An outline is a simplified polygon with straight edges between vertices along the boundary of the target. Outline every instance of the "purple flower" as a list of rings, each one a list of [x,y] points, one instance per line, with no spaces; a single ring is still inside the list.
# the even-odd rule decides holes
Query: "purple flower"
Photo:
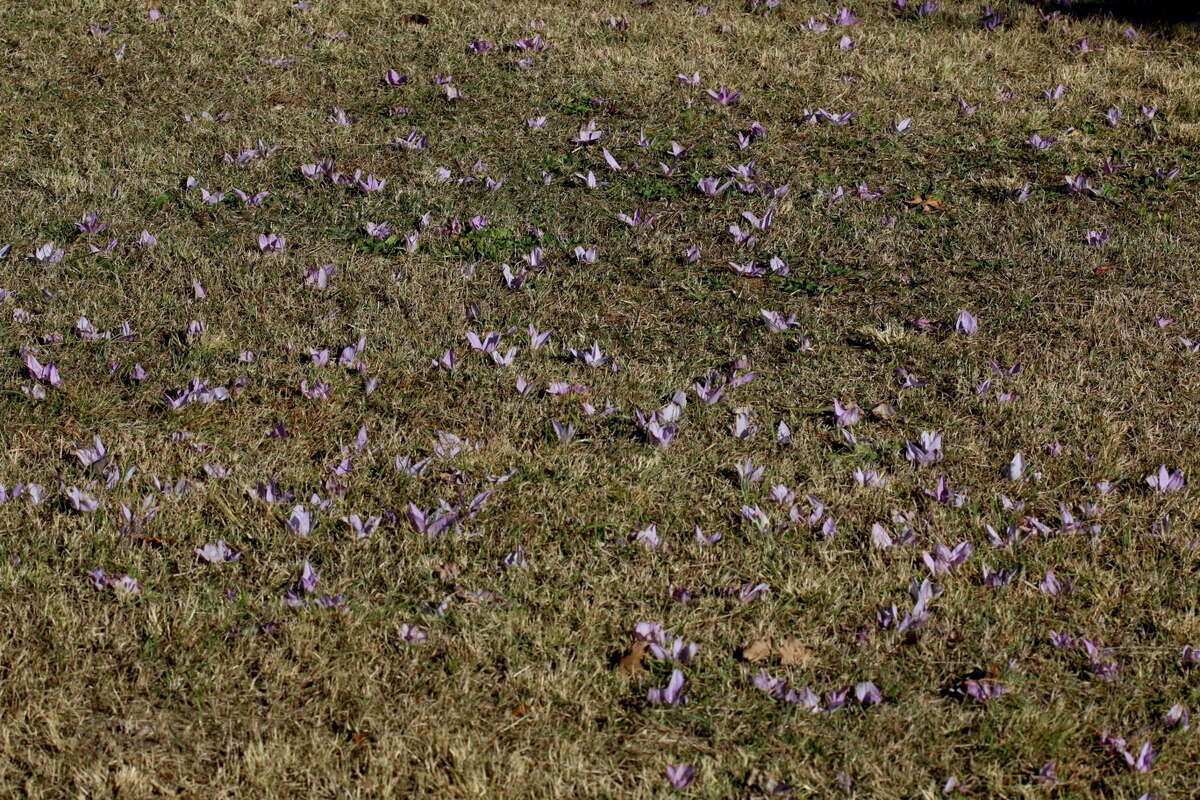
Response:
[[[1011,199],[1018,203],[1023,203],[1027,201],[1031,195],[1031,186],[1027,183],[1020,186],[1006,190],[1006,195]]]
[[[940,434],[935,432],[926,431],[921,433],[919,440],[915,442],[906,442],[905,453],[907,460],[919,466],[928,466],[941,460],[943,456],[942,449],[942,438]]]
[[[407,643],[415,644],[424,643],[428,637],[426,631],[418,627],[407,624],[402,624],[398,630],[398,635],[401,640]]]
[[[371,193],[381,191],[386,185],[386,179],[380,179],[373,175],[368,175],[364,178],[361,178],[356,181],[356,186],[364,193]]]
[[[386,85],[393,86],[398,86],[406,84],[409,82],[408,76],[399,73],[393,69],[389,69],[384,75],[382,80]]]
[[[1108,229],[1102,230],[1090,230],[1086,231],[1084,239],[1087,244],[1096,247],[1103,246],[1111,239]]]
[[[1200,665],[1200,645],[1184,645],[1181,652],[1180,661],[1182,667],[1188,667]]]
[[[312,522],[311,515],[303,505],[296,505],[290,511],[289,517],[285,522],[285,528],[290,531],[302,537],[307,537],[311,531],[312,527]]]
[[[1039,589],[1045,594],[1052,596],[1056,596],[1068,594],[1073,590],[1074,586],[1072,581],[1068,578],[1060,579],[1052,570],[1048,570],[1039,584]]]
[[[1147,485],[1161,493],[1172,493],[1181,491],[1187,482],[1182,470],[1178,469],[1170,470],[1164,465],[1160,465],[1157,473],[1153,473],[1145,478]]]
[[[100,506],[100,501],[92,495],[76,487],[73,487],[66,490],[66,494],[71,508],[76,511],[82,513],[88,513],[96,511]]]
[[[201,560],[211,564],[238,561],[242,553],[232,550],[222,539],[215,543],[210,543],[195,549],[195,553]]]
[[[979,325],[979,320],[970,312],[965,310],[961,310],[957,312],[954,328],[956,332],[965,335],[972,335],[977,332]]]
[[[706,90],[706,95],[715,102],[723,106],[727,106],[736,101],[743,94],[739,91],[734,91],[723,85],[716,90]]]
[[[678,763],[680,764],[670,765],[665,768],[664,773],[667,780],[674,789],[681,790],[686,788],[691,785],[694,780],[695,774],[693,767],[686,763]]]
[[[871,681],[864,681],[857,684],[854,688],[854,693],[855,697],[860,704],[867,706],[877,705],[883,702],[883,696],[881,690]]]
[[[764,320],[768,330],[774,333],[784,332],[797,322],[797,318],[794,314],[785,317],[779,312],[761,309],[760,314]]]
[[[611,362],[611,356],[604,355],[599,347],[598,342],[593,342],[592,346],[586,350],[570,349],[571,355],[589,367],[596,368],[602,367]]]
[[[141,593],[142,589],[139,581],[131,576],[124,575],[116,579],[108,579],[108,585],[111,586],[116,594],[127,597]]]
[[[39,263],[48,263],[52,264],[62,261],[65,254],[63,249],[58,247],[52,243],[45,243],[37,248],[29,257]]]
[[[732,180],[726,180],[723,184],[717,177],[708,176],[699,180],[696,185],[697,189],[704,194],[710,196],[715,196],[721,193],[732,184]]]
[[[86,234],[96,234],[102,232],[108,228],[108,223],[104,222],[99,219],[99,212],[93,211],[83,215],[80,220],[74,223],[74,227],[80,232]]]
[[[990,700],[1008,693],[1008,689],[995,681],[987,680],[968,680],[964,682],[963,690],[966,695],[972,698],[983,701]]]
[[[1103,189],[1092,185],[1088,177],[1081,173],[1073,176],[1069,175],[1064,176],[1064,182],[1069,193],[1076,194],[1086,194],[1097,197],[1101,196]]]
[[[589,144],[600,140],[604,135],[604,131],[598,129],[596,120],[592,119],[585,123],[580,129],[576,136],[571,138],[571,142],[577,144]]]
[[[832,411],[836,425],[840,427],[848,427],[856,424],[862,419],[862,410],[856,403],[852,402],[844,406],[836,399],[834,399]]]
[[[922,552],[922,559],[932,576],[948,573],[967,559],[973,551],[973,545],[968,541],[963,541],[951,549],[941,545],[936,546],[933,553],[926,551]]]
[[[647,693],[647,700],[652,704],[657,705],[676,706],[686,699],[682,694],[685,683],[684,674],[676,668],[671,674],[667,686],[663,688],[651,688]]]
[[[1048,102],[1053,103],[1063,98],[1068,90],[1067,85],[1059,84],[1051,88],[1043,90],[1043,95]]]
[[[650,228],[662,214],[654,214],[644,215],[641,209],[637,207],[632,214],[618,213],[616,216],[617,219],[634,228]]]
[[[287,246],[287,241],[284,237],[271,233],[267,234],[259,234],[257,238],[257,244],[262,253],[282,251]]]
[[[851,26],[858,23],[858,19],[848,7],[840,7],[829,19],[830,23],[843,26]]]
[[[1057,140],[1053,137],[1044,138],[1035,133],[1027,139],[1027,144],[1038,150],[1048,150],[1056,144]]]

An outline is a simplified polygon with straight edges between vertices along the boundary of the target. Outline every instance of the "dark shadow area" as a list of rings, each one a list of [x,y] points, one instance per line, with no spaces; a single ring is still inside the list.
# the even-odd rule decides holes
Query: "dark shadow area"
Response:
[[[1060,11],[1066,16],[1078,17],[1091,16],[1107,16],[1143,25],[1191,23],[1200,25],[1200,2],[1180,0],[1075,0],[1071,2],[1048,2],[1043,1],[1034,3],[1046,11]]]

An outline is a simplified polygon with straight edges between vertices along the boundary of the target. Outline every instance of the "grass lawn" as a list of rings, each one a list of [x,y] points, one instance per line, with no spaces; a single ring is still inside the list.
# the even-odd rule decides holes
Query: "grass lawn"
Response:
[[[1066,5],[888,2],[613,2],[166,0],[156,9],[129,0],[29,0],[0,6],[6,63],[0,103],[0,365],[0,593],[7,611],[0,654],[0,795],[33,797],[858,798],[1192,798],[1200,781],[1199,746],[1187,712],[1200,709],[1200,269],[1200,35],[1188,25],[1117,18]]]

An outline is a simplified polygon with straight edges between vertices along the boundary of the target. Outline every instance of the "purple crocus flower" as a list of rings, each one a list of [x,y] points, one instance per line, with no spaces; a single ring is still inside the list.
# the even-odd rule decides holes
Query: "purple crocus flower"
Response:
[[[1039,584],[1039,589],[1045,594],[1052,596],[1056,596],[1068,594],[1073,590],[1073,582],[1068,578],[1061,579],[1055,574],[1053,570],[1048,570],[1042,579]]]
[[[988,32],[992,32],[998,29],[1002,22],[1003,18],[1002,14],[990,6],[984,6],[981,11],[980,20],[980,25],[982,29]]]
[[[571,138],[571,142],[577,144],[589,144],[600,140],[604,135],[604,131],[598,129],[598,125],[595,119],[587,121],[580,129],[576,136]]]
[[[676,668],[671,674],[667,686],[663,688],[651,688],[647,693],[647,700],[652,704],[656,705],[677,706],[686,699],[682,694],[685,683],[684,674]]]
[[[1158,471],[1144,478],[1147,485],[1161,493],[1172,493],[1181,491],[1185,487],[1186,479],[1182,469],[1169,469],[1164,465],[1160,465]]]
[[[695,774],[693,767],[686,763],[673,764],[665,767],[664,774],[668,782],[674,789],[681,790],[686,788],[692,784],[694,780]]]
[[[598,368],[607,365],[612,361],[611,356],[604,355],[599,347],[598,342],[593,342],[592,346],[585,350],[569,349],[572,356],[586,365],[593,368]]]
[[[706,91],[706,95],[715,102],[723,106],[727,106],[737,101],[740,97],[742,93],[739,91],[734,91],[723,85],[716,90],[710,89]]]
[[[102,232],[108,228],[108,223],[100,220],[99,216],[99,212],[92,211],[83,215],[80,220],[74,223],[74,227],[80,232],[86,234],[96,234]]]
[[[356,186],[364,193],[372,193],[380,191],[386,186],[386,179],[380,179],[373,175],[368,175],[364,178],[359,178],[356,182]]]
[[[64,384],[56,364],[52,363],[43,364],[31,353],[25,353],[24,360],[26,369],[31,378],[54,387],[59,387]]]
[[[833,15],[829,16],[829,22],[835,25],[850,26],[858,24],[858,19],[849,7],[839,7]]]
[[[797,318],[794,314],[786,317],[779,312],[761,309],[760,313],[769,331],[775,333],[784,332],[797,323]]]
[[[911,462],[919,466],[928,466],[941,460],[943,456],[942,449],[942,438],[940,434],[935,432],[926,431],[921,433],[918,442],[906,442],[906,458]]]
[[[88,513],[96,511],[100,506],[100,501],[92,495],[76,487],[72,487],[67,489],[65,493],[72,509],[81,513]]]
[[[990,680],[971,680],[964,681],[963,690],[966,695],[977,700],[985,701],[993,699],[1007,694],[1009,690],[997,682]]]
[[[634,228],[650,228],[662,214],[653,214],[645,215],[640,208],[636,208],[631,214],[619,213],[616,216],[617,219]]]
[[[312,522],[311,515],[303,505],[296,505],[291,510],[288,518],[285,522],[285,528],[290,531],[302,537],[307,537],[311,531],[312,527]]]
[[[49,263],[51,264],[61,262],[65,254],[64,250],[58,247],[54,244],[48,242],[36,248],[34,252],[30,254],[30,258],[39,263]]]
[[[955,331],[961,334],[969,336],[977,332],[979,325],[979,320],[970,312],[965,310],[961,310],[957,312],[954,327]]]
[[[232,562],[239,560],[242,554],[235,551],[228,546],[222,539],[215,543],[210,543],[195,549],[196,555],[203,561],[210,564]]]
[[[1086,175],[1081,173],[1073,176],[1069,175],[1064,176],[1064,182],[1069,193],[1076,194],[1085,194],[1097,197],[1102,196],[1103,188],[1094,186]]]
[[[260,251],[264,253],[282,251],[287,246],[287,240],[283,237],[272,233],[258,234],[257,243]]]
[[[1035,133],[1026,140],[1028,145],[1038,150],[1048,150],[1056,144],[1057,140],[1053,137],[1042,138],[1039,134]]]
[[[832,411],[836,425],[840,427],[848,427],[856,424],[862,419],[862,410],[856,403],[852,402],[845,406],[842,405],[839,400],[834,399]]]

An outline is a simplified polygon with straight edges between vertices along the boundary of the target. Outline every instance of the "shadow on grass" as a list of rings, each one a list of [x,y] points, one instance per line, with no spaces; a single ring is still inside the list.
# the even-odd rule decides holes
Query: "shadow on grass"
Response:
[[[1183,23],[1200,24],[1200,4],[1194,1],[1176,0],[1077,0],[1068,3],[1040,2],[1035,3],[1048,10],[1059,10],[1065,15],[1076,17],[1097,16],[1109,16],[1114,18],[1145,25],[1163,24],[1168,25]]]

